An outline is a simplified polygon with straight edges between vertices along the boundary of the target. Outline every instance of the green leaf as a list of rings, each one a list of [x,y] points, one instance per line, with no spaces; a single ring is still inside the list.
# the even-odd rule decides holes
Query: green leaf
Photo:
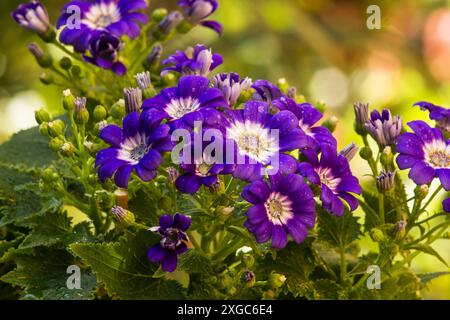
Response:
[[[147,260],[147,253],[149,248],[159,240],[151,232],[141,231],[135,235],[130,233],[121,238],[120,242],[116,243],[98,244],[72,244],[70,247],[74,253],[85,261],[90,266],[97,277],[97,280],[104,283],[107,290],[111,296],[124,299],[180,299],[184,298],[184,291],[178,282],[172,280],[158,279],[152,278],[159,266]]]
[[[420,274],[416,275],[422,280],[420,281],[424,284],[426,284],[437,278],[441,277],[442,276],[450,275],[450,272],[445,272],[445,271],[444,272],[440,272],[428,273]]]
[[[346,299],[346,292],[339,284],[334,281],[326,279],[320,279],[314,282],[314,298],[317,300],[339,300]]]
[[[408,249],[414,249],[434,256],[446,266],[448,267],[448,265],[444,258],[435,250],[429,245],[425,244],[415,244],[417,245],[409,246],[408,245]]]
[[[93,298],[93,291],[97,285],[95,279],[90,272],[81,271],[81,289],[68,289],[67,284],[68,277],[72,274],[67,273],[68,266],[77,265],[77,261],[71,254],[64,250],[39,247],[32,250],[17,250],[12,253],[12,257],[17,265],[16,269],[8,273],[0,278],[1,281],[17,286],[23,287],[26,294],[31,294],[41,299],[58,300],[90,299]]]
[[[199,253],[194,250],[191,250],[184,254],[180,257],[179,266],[180,270],[183,270],[189,273],[203,273],[207,272],[210,267],[211,263],[210,259],[209,259],[204,255]]]

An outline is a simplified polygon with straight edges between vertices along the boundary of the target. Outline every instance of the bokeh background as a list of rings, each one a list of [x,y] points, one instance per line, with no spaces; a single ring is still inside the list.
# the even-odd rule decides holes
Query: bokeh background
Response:
[[[356,101],[369,102],[373,108],[390,108],[392,112],[402,114],[405,122],[415,119],[427,120],[427,114],[411,106],[415,101],[427,100],[450,107],[450,0],[436,0],[356,1],[342,0],[222,0],[218,11],[213,17],[224,24],[224,35],[220,38],[207,29],[197,28],[184,37],[174,37],[165,49],[164,57],[176,50],[198,43],[204,43],[223,55],[226,63],[217,71],[236,71],[253,79],[264,78],[274,81],[284,77],[312,102],[324,102],[328,107],[326,116],[337,116],[340,120],[336,133],[341,148],[353,141],[357,144],[363,144],[352,131],[353,116],[352,103]],[[60,105],[61,88],[44,86],[38,79],[41,72],[28,52],[25,45],[36,38],[17,26],[8,15],[22,0],[0,0],[0,143],[8,138],[12,133],[35,125],[33,111],[43,106],[55,114],[62,112]],[[431,299],[450,299],[450,275],[433,281],[424,297]],[[422,254],[412,266],[419,272],[449,271],[436,258]],[[365,24],[369,16],[366,12],[368,6],[375,4],[381,8],[381,30],[369,30]],[[42,0],[54,23],[65,0]],[[450,264],[450,240],[439,240],[434,246]],[[351,163],[354,170],[362,180],[369,171],[358,158]],[[176,8],[176,0],[151,1],[151,8],[161,7]],[[440,210],[440,201],[435,201],[435,210]],[[371,242],[367,240],[363,249],[368,250]],[[413,185],[409,185],[407,190],[412,191]]]

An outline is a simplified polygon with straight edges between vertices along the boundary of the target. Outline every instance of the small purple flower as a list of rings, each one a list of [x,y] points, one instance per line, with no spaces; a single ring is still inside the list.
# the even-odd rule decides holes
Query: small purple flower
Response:
[[[189,244],[189,239],[186,233],[190,226],[191,220],[188,216],[176,213],[172,219],[172,215],[164,215],[160,217],[160,226],[151,228],[151,231],[158,233],[161,237],[161,241],[149,249],[147,256],[150,261],[161,264],[163,272],[172,272],[176,270],[177,264],[177,256],[186,252]]]
[[[161,73],[162,77],[170,71],[180,72],[183,75],[193,75],[208,76],[210,72],[223,63],[222,55],[216,54],[212,54],[211,49],[207,49],[204,45],[196,45],[195,48],[189,48],[184,52],[179,50],[167,59],[162,62],[166,66]]]
[[[445,199],[442,203],[443,209],[443,210],[448,213],[450,213],[450,198]]]
[[[283,97],[271,102],[279,110],[289,110],[297,117],[299,128],[307,135],[307,147],[314,150],[319,150],[321,144],[328,144],[334,147],[337,147],[337,142],[328,128],[321,126],[316,126],[317,122],[323,117],[322,113],[309,103],[298,104],[292,99],[283,96]]]
[[[256,93],[255,93],[253,98],[256,100],[261,100],[270,103],[275,100],[279,99],[284,96],[279,88],[274,84],[266,80],[257,80],[253,83],[252,88],[256,90]]]
[[[428,102],[418,102],[413,106],[418,106],[423,110],[428,110],[429,112],[429,116],[431,120],[435,120],[436,122],[437,127],[444,131],[446,133],[450,133],[450,109],[447,109],[440,106],[438,106]]]
[[[344,156],[337,153],[336,149],[329,145],[325,144],[322,147],[321,157],[319,162],[317,153],[311,150],[304,150],[303,154],[309,162],[301,162],[298,167],[300,173],[312,183],[321,186],[321,193],[320,198],[324,209],[336,216],[342,216],[344,213],[344,206],[343,201],[347,202],[351,211],[355,210],[358,206],[358,200],[350,193],[358,194],[362,194],[362,189],[357,178],[352,173],[348,161]]]
[[[102,182],[114,175],[115,182],[118,187],[127,188],[130,176],[134,169],[141,180],[146,181],[152,180],[157,174],[156,170],[162,162],[162,157],[161,152],[172,150],[172,144],[170,140],[168,125],[153,121],[153,122],[144,117],[140,117],[137,111],[126,116],[123,120],[123,129],[115,125],[109,125],[101,131],[99,137],[107,143],[111,145],[111,147],[101,150],[97,155],[95,164],[98,169],[98,173],[99,177]]]
[[[298,120],[292,112],[285,110],[273,115],[268,110],[268,105],[266,102],[253,100],[246,103],[244,110],[233,110],[228,113],[228,120],[225,124],[226,138],[234,143],[236,156],[235,163],[237,164],[234,172],[234,176],[245,181],[254,181],[263,177],[265,168],[269,165],[285,174],[294,173],[297,167],[297,160],[286,152],[305,147],[307,142],[305,134],[298,128]]]
[[[195,25],[199,24],[216,31],[219,35],[222,34],[222,25],[216,21],[208,20],[204,20],[216,11],[218,7],[218,0],[179,0],[178,4],[183,10],[186,19],[191,23]]]
[[[124,64],[118,60],[118,54],[122,49],[123,45],[118,38],[107,33],[103,33],[92,39],[89,46],[90,56],[84,55],[83,58],[88,62],[92,64],[100,67],[104,69],[111,70],[116,74],[121,76],[125,75],[127,70]]]
[[[133,39],[140,35],[140,28],[139,24],[146,24],[149,18],[138,10],[147,8],[147,1],[143,0],[76,0],[69,3],[63,7],[61,16],[57,24],[58,29],[64,27],[60,35],[60,41],[65,44],[72,45],[77,52],[84,53],[88,48],[92,38],[98,37],[100,33],[108,33],[118,38],[127,35]],[[80,15],[78,21],[75,15],[78,10]]]
[[[249,231],[254,234],[258,243],[262,243],[266,242],[271,238],[273,247],[277,249],[283,249],[286,245],[288,241],[288,234],[290,234],[295,242],[299,244],[304,241],[308,234],[308,228],[313,228],[315,224],[315,203],[313,193],[301,176],[295,174],[291,174],[284,176],[280,174],[269,176],[270,180],[270,186],[264,181],[256,181],[243,188],[242,197],[253,205],[246,212],[247,220],[245,224]]]
[[[398,137],[401,133],[402,127],[402,121],[400,116],[392,116],[392,115],[389,109],[383,109],[381,115],[377,110],[373,110],[370,115],[370,119],[369,122],[365,123],[364,127],[367,131],[378,144],[379,146],[383,148],[387,146],[391,146],[395,144]]]
[[[402,170],[410,168],[409,177],[418,185],[428,184],[437,176],[445,190],[450,190],[450,141],[445,139],[441,131],[437,128],[432,128],[423,121],[414,121],[407,123],[414,133],[408,132],[401,135],[398,140],[397,147],[399,154],[396,160],[398,167]]]
[[[221,91],[215,88],[209,88],[209,79],[199,76],[183,76],[179,81],[178,86],[162,90],[158,95],[152,98],[145,100],[142,106],[147,117],[157,120],[167,119],[172,129],[181,128],[194,128],[194,121],[200,121],[207,125],[213,126],[221,122],[221,115],[217,108],[228,108],[228,104],[225,100]]]
[[[231,72],[232,73],[222,73],[215,76],[214,81],[214,87],[219,89],[223,92],[224,96],[228,103],[230,107],[234,106],[238,99],[242,91],[246,90],[250,88],[252,84],[252,79],[248,78],[241,79],[239,74]]]
[[[11,13],[12,18],[21,26],[38,34],[42,36],[48,33],[51,28],[47,11],[45,7],[38,1],[32,0],[28,3],[24,4],[20,4],[16,10]]]

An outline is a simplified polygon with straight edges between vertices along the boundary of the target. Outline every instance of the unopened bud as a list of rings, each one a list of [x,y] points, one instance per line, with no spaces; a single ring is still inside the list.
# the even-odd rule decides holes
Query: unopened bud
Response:
[[[369,106],[368,104],[360,103],[359,102],[354,104],[355,119],[354,126],[355,130],[359,135],[363,135],[367,134],[367,132],[365,128],[365,124],[369,121]]]
[[[384,240],[385,239],[385,235],[384,235],[383,231],[377,228],[372,228],[369,233],[369,234],[371,238],[374,242],[380,242]]]
[[[64,143],[64,142],[65,141],[58,137],[51,139],[49,143],[49,147],[52,151],[57,152],[60,150]]]
[[[117,120],[121,120],[125,115],[125,100],[121,99],[114,104],[113,105],[110,110],[110,113],[113,118]]]
[[[42,136],[47,137],[49,136],[48,127],[48,123],[46,122],[44,122],[39,125],[39,132]]]
[[[60,67],[64,70],[70,70],[72,66],[72,62],[70,58],[66,57],[63,57],[59,62]]]
[[[125,90],[124,88],[125,106],[126,114],[128,114],[139,111],[142,104],[142,91],[138,88],[126,88]]]
[[[342,155],[350,162],[355,156],[358,152],[359,148],[353,143],[351,143],[343,149],[341,150],[340,155]]]
[[[151,20],[157,23],[162,21],[163,19],[167,17],[168,13],[167,9],[163,8],[159,8],[154,10],[151,16]]]
[[[63,91],[63,108],[68,111],[70,111],[74,110],[75,106],[75,98],[72,94],[70,90],[71,89],[67,89]]]
[[[157,31],[154,33],[154,37],[159,40],[164,40],[171,32],[177,28],[181,21],[183,21],[183,16],[180,12],[176,11],[173,11],[168,14],[158,25]]]
[[[289,85],[287,80],[285,79],[287,78],[280,78],[279,80],[278,78],[277,84],[278,88],[283,92],[287,92],[288,88],[289,90]]]
[[[402,220],[399,220],[395,225],[395,229],[394,227],[395,233],[395,238],[396,240],[400,240],[405,235],[406,221]]]
[[[177,77],[172,73],[168,73],[161,77],[161,82],[164,88],[165,87],[171,87],[175,85],[177,81]]]
[[[264,292],[262,298],[264,300],[274,300],[275,298],[275,294],[272,290],[268,290]]]
[[[380,157],[380,161],[382,165],[390,170],[394,168],[394,161],[393,163],[394,156],[392,152],[392,148],[390,146],[386,146],[383,150]]]
[[[36,43],[33,42],[28,45],[29,52],[30,51],[35,58],[38,64],[43,68],[48,68],[52,66],[52,57],[48,54]]]
[[[268,282],[271,288],[274,289],[280,288],[285,283],[286,279],[286,278],[284,275],[276,273],[272,273],[269,277]]]
[[[55,181],[58,180],[59,176],[54,170],[55,169],[50,168],[46,168],[42,173],[42,175],[41,176],[43,181],[47,183],[50,183]]]
[[[95,107],[93,113],[93,118],[95,122],[99,122],[105,119],[107,116],[108,115],[107,111],[105,107],[101,105],[99,105]]]
[[[40,75],[40,80],[43,84],[48,85],[53,84],[54,80],[54,77],[50,74],[45,72]]]
[[[159,66],[161,59],[163,49],[162,45],[158,44],[156,44],[153,48],[149,55],[147,57],[144,63],[144,65],[147,69],[152,70],[157,69]]]
[[[87,99],[84,97],[77,97],[74,102],[75,106],[75,111],[74,115],[75,121],[78,124],[82,125],[88,123],[89,119],[89,113],[86,107]]]
[[[48,123],[48,132],[51,138],[52,137],[57,137],[63,134],[65,128],[65,124],[62,120],[58,119]]]
[[[77,79],[81,79],[82,77],[82,71],[81,67],[80,67],[76,65],[75,65],[73,66],[72,66],[71,70],[71,74]]]
[[[394,188],[395,185],[394,182],[396,171],[391,172],[387,171],[381,171],[379,176],[376,179],[376,183],[378,191],[382,193],[390,191]]]
[[[116,221],[126,226],[132,225],[135,221],[135,217],[133,213],[128,210],[123,208],[123,207],[118,206],[114,206],[113,208],[112,206],[111,212]]]
[[[428,185],[420,185],[415,188],[414,193],[416,197],[417,200],[422,200],[426,198],[429,192],[429,188]]]
[[[373,155],[372,150],[368,147],[362,147],[359,153],[362,159],[367,160],[371,159]]]
[[[333,116],[329,119],[325,121],[324,120],[323,126],[329,129],[331,131],[329,132],[334,132],[338,123],[338,118]]]
[[[46,122],[50,121],[50,117],[49,113],[45,110],[44,109],[40,109],[36,111],[35,112],[35,119],[38,124],[43,124],[41,123]]]
[[[76,149],[74,145],[70,142],[65,142],[61,147],[61,154],[66,157],[72,157],[75,153]]]

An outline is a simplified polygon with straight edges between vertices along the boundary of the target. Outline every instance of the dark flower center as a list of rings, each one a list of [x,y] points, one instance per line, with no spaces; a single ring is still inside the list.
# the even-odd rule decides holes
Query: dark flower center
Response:
[[[281,218],[283,211],[283,207],[279,200],[273,199],[267,203],[268,214],[274,219],[278,219]]]
[[[139,161],[144,157],[148,150],[148,148],[146,144],[142,144],[138,146],[130,151],[130,158],[135,161]]]
[[[174,250],[181,244],[182,233],[177,229],[175,228],[168,228],[163,231],[163,238],[160,243],[165,249]]]
[[[210,168],[211,170],[212,165],[204,163],[200,163],[202,164],[197,165],[196,173],[201,176],[208,176],[209,174]]]

